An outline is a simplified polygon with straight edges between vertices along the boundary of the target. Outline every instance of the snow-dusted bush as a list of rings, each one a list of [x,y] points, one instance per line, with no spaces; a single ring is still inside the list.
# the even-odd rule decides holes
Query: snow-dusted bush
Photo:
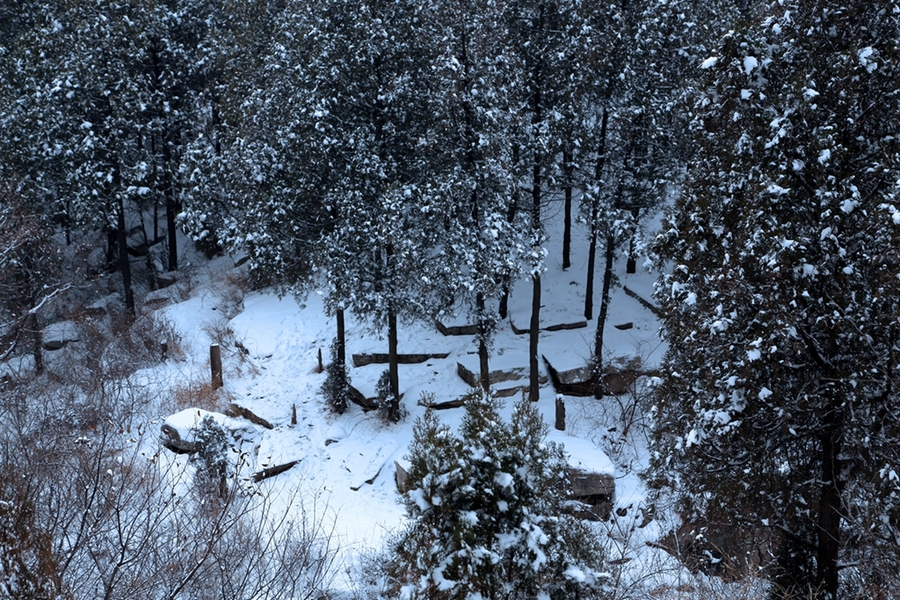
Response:
[[[326,378],[322,388],[322,392],[329,408],[334,412],[338,414],[343,414],[346,410],[348,406],[350,379],[346,366],[343,361],[339,359],[338,346],[339,342],[336,338],[332,343],[330,357],[330,361],[325,370],[326,374]]]
[[[194,435],[198,449],[197,453],[192,456],[192,460],[196,466],[196,486],[202,491],[216,493],[223,498],[227,495],[227,488],[226,480],[229,463],[227,454],[229,447],[229,433],[212,417],[207,414],[194,431]]]
[[[564,498],[562,482],[566,463],[561,446],[542,442],[547,429],[535,407],[524,401],[517,405],[509,424],[499,417],[499,401],[477,393],[466,404],[466,414],[458,437],[430,411],[416,423],[410,453],[409,490],[404,499],[411,523],[393,547],[392,574],[403,597],[436,599],[527,598],[555,599],[601,597],[604,593],[603,552],[598,540],[584,523],[561,513],[560,506]]]

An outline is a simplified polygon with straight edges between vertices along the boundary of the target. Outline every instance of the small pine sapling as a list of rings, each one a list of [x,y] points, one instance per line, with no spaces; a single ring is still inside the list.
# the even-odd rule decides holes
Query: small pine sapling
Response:
[[[480,393],[467,401],[466,414],[458,437],[431,411],[417,421],[409,454],[408,494],[403,498],[412,523],[395,544],[394,579],[410,598],[446,599],[489,598],[534,598],[559,599],[600,597],[604,595],[603,553],[597,538],[584,523],[562,513],[566,461],[561,446],[543,442],[548,429],[535,408],[525,400],[517,405],[510,424],[499,418],[500,401]]]
[[[330,362],[325,369],[326,374],[326,378],[322,388],[322,392],[324,396],[328,407],[336,414],[342,414],[347,410],[348,405],[350,382],[350,378],[345,364],[338,360],[338,340],[336,339],[332,342],[330,354]]]
[[[198,450],[191,458],[196,468],[196,474],[195,481],[198,489],[205,493],[216,493],[219,497],[224,499],[227,495],[228,450],[230,445],[229,436],[225,429],[214,420],[211,416],[207,415],[195,430],[194,435]]]

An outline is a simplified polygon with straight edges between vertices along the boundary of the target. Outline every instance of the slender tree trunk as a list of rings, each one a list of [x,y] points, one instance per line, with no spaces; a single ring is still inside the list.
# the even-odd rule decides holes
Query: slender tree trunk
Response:
[[[339,308],[336,312],[336,329],[337,336],[336,340],[337,348],[336,347],[337,360],[342,369],[346,369],[346,340],[345,327],[344,310]]]
[[[136,316],[135,309],[135,304],[131,276],[130,262],[128,254],[124,202],[121,196],[118,201],[117,214],[118,220],[117,235],[119,255],[119,266],[122,276],[125,298],[126,309],[132,318]]]
[[[107,245],[106,250],[106,260],[108,271],[111,273],[115,272],[119,267],[118,246],[119,243],[117,230],[107,225],[106,228]]]
[[[42,348],[42,334],[39,328],[38,319],[36,313],[30,312],[24,320],[22,328],[29,345],[34,360],[35,374],[40,375],[44,372],[44,368]]]
[[[610,301],[610,291],[613,272],[614,246],[615,240],[614,235],[608,234],[606,240],[605,264],[600,308],[597,321],[595,337],[594,360],[595,370],[594,375],[597,394],[602,395],[600,383],[602,374],[604,332]]]
[[[571,243],[572,203],[573,188],[572,190],[572,178],[574,166],[572,163],[572,152],[568,148],[563,151],[564,191],[564,221],[562,269],[567,270],[571,265],[570,257]]]
[[[841,449],[841,424],[842,416],[840,408],[833,406],[826,419],[826,426],[822,436],[822,485],[818,521],[817,578],[824,594],[823,600],[838,600],[838,560],[841,537],[841,500],[842,490],[840,453]]]
[[[399,420],[399,401],[400,397],[399,386],[398,351],[398,342],[397,319],[395,312],[391,309],[388,316],[389,369],[389,378],[391,398],[391,404],[389,412],[389,416],[390,420],[395,422]]]
[[[630,236],[628,254],[626,266],[626,274],[632,274],[636,273],[635,239],[636,231]],[[636,228],[640,213],[640,207],[633,207],[631,210],[631,214],[635,221],[635,228]]]
[[[169,271],[176,271],[178,267],[178,253],[176,220],[177,208],[171,172],[172,161],[168,128],[166,126],[163,131],[163,188],[166,204],[167,246],[168,262],[167,267]]]
[[[478,316],[478,357],[479,355],[480,384],[482,388],[486,393],[490,393],[489,360],[488,349],[489,323],[485,311],[485,300],[483,294],[479,293],[476,296],[476,312]]]
[[[587,320],[591,320],[593,316],[593,293],[597,238],[597,223],[599,209],[598,204],[600,198],[594,197],[592,201],[590,216],[590,238],[585,298],[585,306],[584,315]],[[605,148],[608,120],[608,112],[604,106],[602,113],[600,137],[594,178],[599,187],[606,158]]]
[[[593,319],[593,299],[594,277],[596,257],[597,237],[596,227],[594,221],[596,217],[595,208],[592,208],[588,258],[587,279],[585,289],[585,297],[584,316],[587,321]]]
[[[541,278],[539,274],[535,273],[533,278],[532,313],[529,334],[529,401],[536,402],[540,399],[538,350],[540,327],[541,283]]]

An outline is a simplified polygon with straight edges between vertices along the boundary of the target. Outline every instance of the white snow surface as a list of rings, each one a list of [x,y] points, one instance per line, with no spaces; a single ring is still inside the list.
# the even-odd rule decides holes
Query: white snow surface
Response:
[[[354,405],[342,416],[329,413],[319,392],[326,375],[317,371],[319,349],[327,363],[335,326],[316,291],[301,299],[279,296],[272,290],[247,292],[236,309],[223,288],[223,274],[235,268],[227,256],[211,263],[185,300],[157,310],[180,334],[184,360],[168,359],[154,380],[167,379],[174,387],[186,377],[208,377],[209,344],[221,343],[224,367],[224,388],[218,392],[222,411],[232,401],[274,424],[274,430],[258,429],[258,438],[250,457],[250,471],[299,460],[295,467],[257,485],[288,508],[324,519],[324,531],[333,531],[332,544],[339,545],[345,573],[358,550],[376,548],[407,521],[394,479],[396,461],[402,462],[412,439],[413,423],[427,410],[417,403],[423,394],[433,394],[437,402],[458,398],[469,390],[457,374],[457,362],[476,372],[478,364],[475,336],[444,336],[428,323],[399,326],[400,353],[449,353],[448,357],[414,365],[400,365],[400,387],[408,414],[400,423],[389,425]],[[637,508],[645,494],[633,461],[620,470],[601,448],[611,433],[601,426],[602,415],[616,413],[623,398],[566,398],[568,418],[566,432],[551,430],[548,440],[563,443],[573,466],[616,476],[616,506]],[[542,326],[582,321],[587,258],[587,233],[583,225],[573,224],[572,267],[562,270],[562,204],[549,225],[541,317]],[[646,369],[656,368],[664,352],[655,315],[618,286],[613,289],[605,335],[604,357],[611,362],[639,357]],[[509,322],[524,330],[530,320],[531,282],[523,279],[512,287],[508,319],[500,323],[491,352],[491,370],[522,368],[522,379],[498,384],[495,389],[527,385],[528,336],[514,334]],[[599,266],[595,275],[594,318],[586,328],[541,333],[539,351],[560,371],[584,366],[592,354],[603,269]],[[387,352],[387,337],[353,315],[347,315],[348,362],[352,384],[367,396],[374,396],[376,381],[387,365],[352,367],[351,354],[366,352]],[[619,256],[615,267],[619,282],[650,301],[656,274],[638,268],[638,274],[625,274],[625,256]],[[549,381],[542,386],[538,407],[552,428],[556,395]],[[181,429],[191,426],[198,414],[194,408],[171,416],[166,421]],[[463,409],[439,411],[440,418],[452,427],[459,426]],[[229,327],[246,352],[228,340],[213,339]],[[444,320],[447,326],[467,323],[464,313]],[[506,401],[504,416],[508,416],[518,395]],[[350,576],[335,585],[351,589]],[[292,409],[296,408],[297,425],[291,425]]]

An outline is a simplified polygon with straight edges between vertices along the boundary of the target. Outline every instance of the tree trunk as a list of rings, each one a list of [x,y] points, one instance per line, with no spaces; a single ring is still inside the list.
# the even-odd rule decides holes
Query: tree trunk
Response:
[[[388,315],[388,332],[389,354],[389,380],[391,397],[389,413],[389,417],[391,421],[395,422],[399,420],[399,402],[400,394],[399,390],[398,345],[397,317],[395,312],[391,309]]]
[[[626,274],[632,274],[636,273],[635,239],[636,233],[637,222],[639,218],[640,210],[639,206],[631,209],[631,214],[635,221],[635,230],[630,237],[628,254],[626,266]]]
[[[178,256],[177,233],[176,219],[177,211],[176,201],[172,179],[171,168],[172,157],[169,142],[168,127],[164,128],[163,145],[163,188],[166,204],[167,246],[168,262],[167,267],[169,271],[176,271],[178,268]]]
[[[597,234],[597,220],[599,216],[598,196],[591,199],[590,228],[590,239],[585,299],[585,308],[584,315],[587,320],[591,320],[593,315],[593,292]],[[604,106],[602,113],[600,137],[594,179],[599,187],[605,162],[605,148],[608,120],[608,112]]]
[[[488,346],[489,324],[486,317],[485,310],[485,302],[483,294],[480,293],[476,295],[476,312],[478,316],[478,350],[480,374],[479,378],[481,387],[486,393],[490,394],[490,387]]]
[[[42,334],[39,328],[37,315],[33,312],[29,312],[23,322],[22,330],[30,348],[34,361],[35,374],[40,375],[44,372],[44,368],[42,348]]]
[[[539,380],[538,345],[539,341],[540,325],[541,283],[541,278],[539,274],[534,274],[533,280],[532,313],[529,334],[529,401],[536,402],[540,399]]]
[[[595,209],[592,208],[589,249],[588,256],[587,278],[585,290],[585,298],[584,315],[585,319],[589,321],[593,318],[593,299],[594,277],[596,257],[597,237],[596,228],[594,224],[595,214]]]
[[[135,316],[135,305],[131,277],[130,262],[128,254],[124,202],[121,196],[118,201],[117,213],[118,221],[117,233],[119,256],[119,267],[121,271],[124,289],[126,309],[133,319]]]
[[[838,560],[841,536],[840,528],[841,522],[841,501],[842,489],[840,456],[841,448],[841,409],[833,406],[826,419],[826,426],[822,436],[822,485],[818,518],[817,578],[823,593],[822,600],[838,600]]]
[[[610,290],[613,273],[614,245],[615,241],[613,234],[608,234],[606,240],[606,250],[604,274],[602,288],[601,303],[596,327],[594,355],[594,366],[595,370],[594,375],[598,395],[602,393],[601,386],[603,355],[603,346],[605,322],[607,318],[610,301]]]
[[[573,172],[572,155],[571,150],[567,149],[563,151],[564,191],[564,221],[562,269],[567,270],[571,265],[570,257],[571,243],[572,203],[572,176]]]
[[[337,331],[336,346],[337,361],[342,369],[346,369],[346,338],[345,329],[344,310],[339,308],[336,312],[336,327]]]

